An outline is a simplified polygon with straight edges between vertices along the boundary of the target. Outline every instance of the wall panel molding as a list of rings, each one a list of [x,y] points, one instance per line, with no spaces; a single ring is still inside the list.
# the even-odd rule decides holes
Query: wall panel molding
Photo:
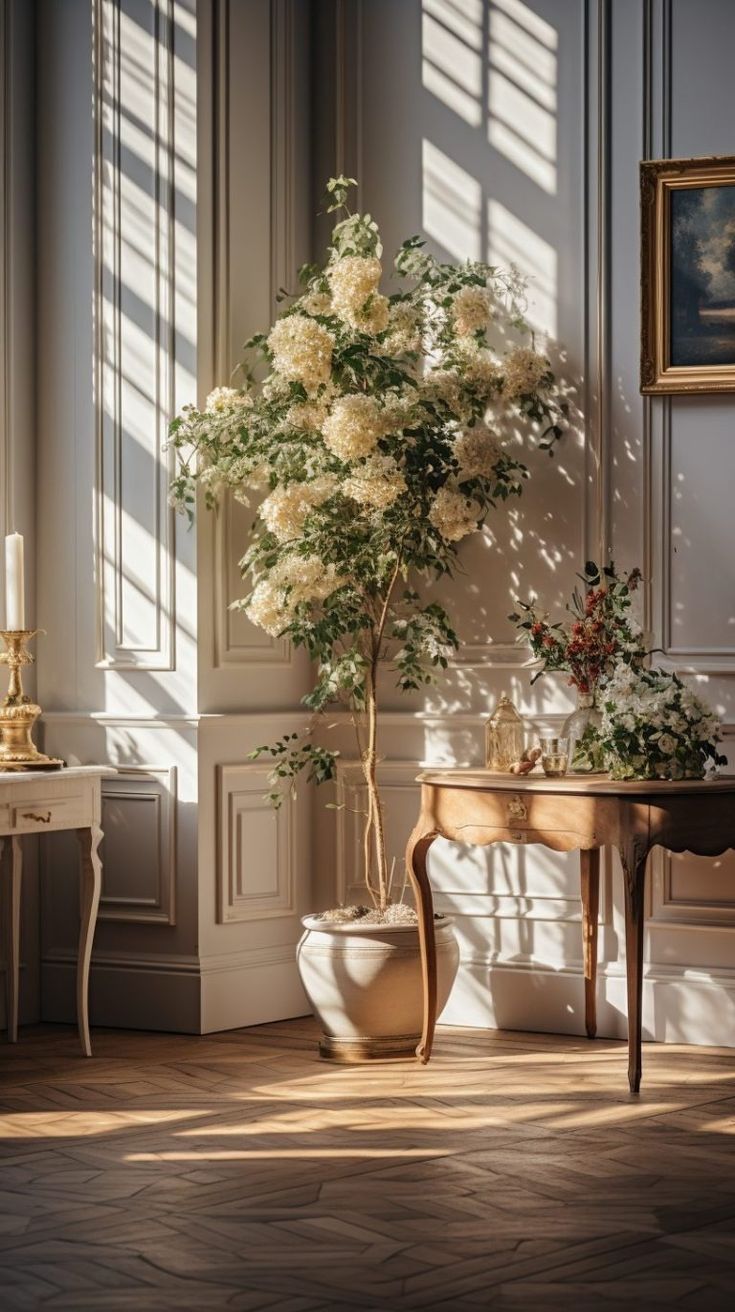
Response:
[[[277,313],[279,290],[294,287],[298,261],[298,199],[301,162],[298,156],[300,103],[298,94],[300,53],[295,0],[268,0],[268,43],[267,98],[270,184],[265,193],[269,233],[267,305],[262,310],[269,320]],[[231,60],[236,57],[237,43],[230,44],[234,15],[230,0],[223,0],[216,17],[217,83],[214,100],[216,156],[215,185],[215,265],[216,281],[214,322],[216,327],[215,368],[218,381],[228,380],[239,355],[240,343],[233,341],[233,308],[231,296],[231,242],[242,243],[242,232],[232,230],[236,202],[235,189],[242,186],[242,179],[232,167],[232,153],[235,143],[231,120],[241,118],[232,102],[238,91],[239,73],[232,74]],[[214,525],[214,668],[291,665],[291,647],[288,640],[269,636],[249,622],[246,616],[228,607],[243,587],[238,564],[247,536],[251,515],[230,496],[225,498]]]
[[[95,300],[95,398],[97,433],[97,666],[117,670],[173,670],[175,662],[175,617],[173,513],[167,502],[173,455],[164,453],[169,421],[175,410],[175,113],[174,0],[151,0],[149,28],[140,25],[140,9],[124,0],[94,0],[94,111],[95,115],[94,222],[96,273]]]
[[[611,339],[610,326],[610,272],[611,264],[609,210],[610,192],[610,157],[611,15],[610,0],[585,4],[585,55],[587,62],[584,115],[585,127],[585,162],[584,221],[587,249],[585,299],[587,307],[587,329],[584,342],[585,481],[584,522],[584,553],[586,559],[607,559],[610,553],[610,453],[607,438],[610,422],[609,389]]]
[[[176,832],[177,770],[175,766],[137,765],[120,768],[116,776],[102,781],[102,827],[105,835],[103,888],[99,913],[100,920],[139,924],[176,924]],[[146,883],[136,892],[131,892],[131,882],[138,884],[142,877]],[[147,840],[147,848],[137,854],[136,845]]]
[[[677,547],[673,526],[674,477],[672,463],[672,450],[679,397],[644,398],[644,439],[648,453],[644,503],[644,534],[648,546],[643,572],[652,579],[652,624],[657,634],[666,664],[693,672],[726,675],[735,673],[735,645],[677,644],[674,633],[674,572]],[[643,158],[670,157],[672,153],[673,115],[676,91],[673,74],[675,33],[673,0],[646,0],[643,18]]]
[[[2,480],[0,491],[0,537],[10,531],[11,517],[12,479],[10,434],[11,428],[11,409],[10,392],[12,372],[10,354],[11,330],[10,282],[11,240],[10,205],[10,160],[11,152],[10,129],[10,56],[8,0],[0,0],[0,277],[0,476]]]
[[[295,807],[289,796],[277,810],[267,800],[269,767],[253,764],[239,765],[219,765],[217,773],[217,919],[220,924],[287,917],[295,913],[296,834]]]

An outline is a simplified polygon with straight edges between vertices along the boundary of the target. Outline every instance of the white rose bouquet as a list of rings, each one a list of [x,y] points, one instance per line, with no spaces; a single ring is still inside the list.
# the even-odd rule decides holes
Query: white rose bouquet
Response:
[[[249,340],[242,389],[217,388],[202,411],[187,407],[170,428],[181,463],[171,491],[175,502],[191,512],[198,482],[211,506],[228,487],[246,505],[253,492],[264,492],[242,567],[250,591],[236,603],[256,625],[306,648],[316,664],[315,683],[304,702],[316,715],[341,702],[352,715],[366,782],[364,860],[366,885],[379,913],[391,902],[381,799],[377,783],[377,681],[381,661],[393,669],[399,688],[413,689],[432,680],[459,642],[440,604],[422,601],[412,582],[453,573],[460,541],[478,530],[496,505],[520,493],[527,470],[514,453],[523,434],[535,427],[539,446],[550,451],[561,432],[554,380],[547,358],[536,351],[522,316],[523,285],[518,276],[478,263],[442,264],[425,252],[418,237],[405,241],[393,262],[398,288],[386,296],[378,228],[370,216],[350,213],[345,202],[353,180],[338,177],[328,185],[329,210],[339,213],[325,266],[301,269],[302,294],[291,299],[270,333]],[[333,776],[336,756],[308,733],[257,750],[273,758],[274,803],[301,770],[318,783]],[[501,440],[501,429],[514,444],[512,450]]]
[[[673,673],[657,669],[642,670],[621,662],[605,685],[600,736],[604,762],[614,779],[670,779],[703,778],[707,772],[727,763],[727,758],[718,753],[717,746],[720,740],[720,724],[711,709]]]

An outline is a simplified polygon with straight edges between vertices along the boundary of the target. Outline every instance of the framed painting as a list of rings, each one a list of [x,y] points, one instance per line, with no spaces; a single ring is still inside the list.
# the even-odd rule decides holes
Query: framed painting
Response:
[[[735,156],[641,162],[641,392],[648,394],[735,391]]]

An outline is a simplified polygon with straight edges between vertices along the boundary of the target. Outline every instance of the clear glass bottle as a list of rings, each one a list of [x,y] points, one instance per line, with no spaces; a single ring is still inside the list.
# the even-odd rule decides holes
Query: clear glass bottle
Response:
[[[561,732],[570,739],[571,770],[576,773],[586,773],[598,771],[603,767],[594,741],[588,741],[584,738],[588,730],[599,732],[602,718],[602,714],[597,704],[596,693],[586,694],[578,693],[578,702],[577,707],[564,722]]]
[[[520,760],[524,749],[524,723],[512,701],[506,694],[502,694],[493,714],[486,723],[486,765],[488,769],[501,773],[509,773],[511,765]]]

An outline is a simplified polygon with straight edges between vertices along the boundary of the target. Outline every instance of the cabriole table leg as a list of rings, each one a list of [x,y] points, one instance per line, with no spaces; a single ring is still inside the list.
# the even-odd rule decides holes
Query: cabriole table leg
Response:
[[[89,1026],[88,1001],[90,962],[100,896],[102,869],[98,851],[103,836],[101,828],[94,824],[91,828],[79,829],[77,833],[81,851],[80,905],[81,919],[77,971],[77,1010],[80,1041],[84,1055],[92,1056]]]
[[[598,932],[600,849],[590,849],[580,851],[582,912],[583,916],[583,948],[585,991],[585,1023],[587,1036],[594,1040],[597,1030],[596,1002],[597,949]]]
[[[423,1025],[422,1036],[415,1053],[425,1065],[430,1059],[437,1016],[437,977],[436,954],[433,913],[433,900],[427,870],[427,859],[429,848],[437,836],[435,832],[427,834],[418,830],[409,840],[406,858],[407,872],[415,894],[419,926],[423,995]]]
[[[6,989],[6,1019],[9,1043],[17,1042],[19,996],[21,883],[22,885],[22,851],[20,838],[15,836],[0,840],[3,851],[4,863],[7,867],[4,874],[3,905]]]
[[[641,842],[632,839],[620,848],[625,890],[625,919],[629,1066],[628,1068],[630,1093],[638,1093],[640,1089],[642,1066],[642,1007],[645,875],[648,850]]]

